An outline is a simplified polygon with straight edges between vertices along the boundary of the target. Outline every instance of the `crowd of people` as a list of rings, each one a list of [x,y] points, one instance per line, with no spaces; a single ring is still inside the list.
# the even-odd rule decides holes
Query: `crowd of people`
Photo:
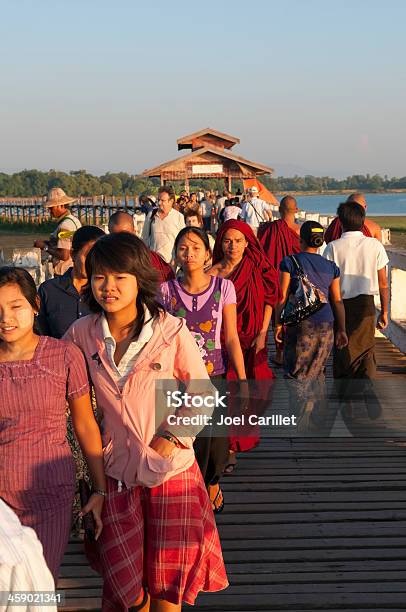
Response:
[[[36,241],[35,245],[53,260],[55,275],[37,289],[28,271],[10,267],[0,268],[0,446],[0,497],[24,526],[33,528],[43,547],[44,558],[55,582],[69,535],[76,474],[66,437],[66,407],[68,403],[75,432],[88,466],[94,488],[81,513],[94,515],[96,544],[89,555],[92,566],[103,575],[103,612],[135,611],[176,612],[184,602],[193,604],[199,592],[224,590],[228,583],[214,515],[226,507],[220,480],[236,468],[236,453],[252,449],[259,441],[258,429],[215,436],[209,424],[186,432],[156,422],[155,387],[161,381],[174,381],[192,394],[206,396],[226,381],[235,383],[242,411],[266,410],[268,397],[252,397],[248,381],[271,383],[275,377],[271,367],[282,367],[289,389],[292,410],[301,416],[312,403],[315,419],[325,403],[324,372],[332,351],[334,376],[339,382],[342,403],[351,403],[355,380],[367,387],[375,377],[374,330],[388,325],[387,256],[376,224],[367,218],[365,197],[355,193],[339,206],[337,217],[326,231],[316,221],[296,222],[297,202],[291,195],[281,199],[278,219],[273,220],[270,204],[260,199],[256,186],[245,194],[181,193],[177,199],[171,187],[162,186],[156,202],[149,198],[139,199],[146,219],[141,230],[137,216],[121,210],[111,215],[107,229],[83,225],[68,210],[72,200],[59,188],[51,189],[46,203],[58,224],[49,241]],[[306,313],[296,299],[304,282],[317,298]],[[102,418],[101,429],[95,419],[90,393],[92,388]],[[275,343],[272,362],[268,353],[268,331],[273,326]],[[374,297],[380,295],[381,311],[376,323]]]

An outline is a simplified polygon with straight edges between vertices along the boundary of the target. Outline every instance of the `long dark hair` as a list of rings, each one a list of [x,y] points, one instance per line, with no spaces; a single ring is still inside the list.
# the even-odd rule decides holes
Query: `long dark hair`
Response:
[[[151,315],[155,319],[165,310],[156,298],[158,289],[159,279],[158,273],[152,266],[150,252],[142,240],[132,234],[124,232],[107,235],[98,239],[89,252],[86,258],[86,271],[88,282],[83,291],[83,297],[93,312],[102,312],[103,310],[99,303],[95,299],[91,289],[91,279],[94,274],[107,272],[126,273],[136,277],[138,286],[138,292],[136,304],[138,314],[134,329],[134,338],[138,337],[145,322],[144,306],[148,309]]]

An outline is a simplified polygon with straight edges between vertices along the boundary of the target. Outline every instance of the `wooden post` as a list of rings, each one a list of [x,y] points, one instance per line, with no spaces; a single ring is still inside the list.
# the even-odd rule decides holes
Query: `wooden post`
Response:
[[[228,190],[231,194],[232,192],[232,180],[231,175],[228,175]]]
[[[187,174],[185,176],[185,190],[189,195],[189,188],[190,190],[189,183],[189,178]]]

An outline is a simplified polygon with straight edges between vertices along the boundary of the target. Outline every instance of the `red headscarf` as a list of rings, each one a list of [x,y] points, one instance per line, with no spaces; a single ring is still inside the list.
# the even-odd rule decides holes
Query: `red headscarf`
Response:
[[[247,349],[258,334],[262,326],[265,304],[275,305],[278,298],[279,287],[277,271],[272,267],[255,235],[249,225],[242,221],[232,219],[222,225],[217,235],[214,247],[213,258],[214,265],[224,258],[222,243],[225,233],[231,229],[240,231],[245,237],[248,243],[241,262],[228,278],[235,284],[237,299],[237,326],[242,348]]]

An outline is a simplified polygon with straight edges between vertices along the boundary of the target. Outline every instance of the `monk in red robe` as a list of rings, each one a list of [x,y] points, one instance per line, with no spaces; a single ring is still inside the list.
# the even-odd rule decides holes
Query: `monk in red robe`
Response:
[[[252,409],[256,414],[268,404],[267,395],[270,388],[269,381],[273,379],[274,375],[267,362],[266,340],[273,307],[277,302],[279,294],[279,281],[277,272],[270,263],[250,226],[240,220],[229,220],[222,225],[217,235],[213,255],[213,266],[209,272],[211,275],[227,278],[234,283],[237,300],[237,328],[244,359],[248,379],[258,381],[257,386],[259,397],[252,400]],[[255,425],[243,435],[230,435],[230,452],[249,450],[259,443],[259,430]],[[236,380],[236,374],[230,365],[227,374],[227,380]]]
[[[363,234],[367,237],[373,237],[382,242],[382,234],[380,226],[375,222],[370,219],[365,219],[362,229]],[[328,243],[340,238],[342,234],[342,226],[337,216],[330,224],[325,233],[325,242]],[[360,193],[355,193],[348,196],[347,202],[352,202],[360,204],[366,211],[367,208],[367,203],[364,195]]]
[[[286,196],[281,200],[279,208],[280,219],[262,225],[259,229],[258,234],[258,238],[270,262],[277,271],[278,269],[283,257],[300,252],[300,225],[295,222],[295,216],[298,211],[297,203],[295,198],[291,196]],[[280,343],[276,343],[276,354],[273,363],[277,365],[282,365],[283,361],[283,345]]]

